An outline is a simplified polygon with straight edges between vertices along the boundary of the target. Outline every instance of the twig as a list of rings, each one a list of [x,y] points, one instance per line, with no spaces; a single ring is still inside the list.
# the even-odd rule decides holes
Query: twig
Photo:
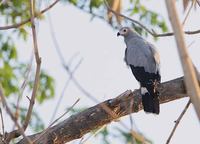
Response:
[[[85,143],[91,138],[95,136],[100,133],[102,129],[106,127],[105,125],[101,127],[96,131],[89,136],[85,139],[82,138],[79,143],[80,144],[84,144]]]
[[[28,111],[25,118],[23,125],[23,129],[19,127],[20,126],[16,124],[18,128],[18,130],[15,130],[9,133],[8,141],[13,138],[15,138],[19,136],[20,136],[21,132],[21,131],[24,132],[26,129],[29,123],[32,113],[33,106],[35,101],[36,94],[38,86],[40,73],[41,60],[39,56],[37,43],[37,39],[36,34],[34,20],[34,11],[32,3],[32,0],[30,0],[30,4],[31,24],[33,25],[31,25],[33,36],[34,52],[37,66],[36,67],[36,73],[34,83],[32,94],[29,106]],[[24,134],[24,133],[21,134],[25,135]]]
[[[71,79],[79,90],[86,96],[95,102],[98,103],[98,100],[93,96],[86,90],[83,88],[73,75],[72,71],[70,70],[68,65],[65,62],[64,56],[63,56],[58,42],[55,35],[53,26],[51,22],[50,15],[49,17],[49,22],[51,29],[50,29],[53,42],[55,48],[59,58],[64,68],[68,74]]]
[[[126,19],[130,20],[131,21],[136,24],[137,24],[144,29],[149,33],[152,35],[154,35],[154,33],[145,26],[139,22],[128,17],[113,10],[109,5],[107,1],[108,0],[104,0],[104,3],[108,10],[109,11],[113,13],[118,16],[123,17]]]
[[[145,30],[150,34],[155,37],[159,37],[172,36],[175,34],[172,32],[160,34],[157,33],[153,30],[148,29],[147,27],[138,21],[137,21],[126,16],[111,9],[106,0],[104,0],[105,6],[107,7],[108,11],[110,11],[115,14],[115,15],[120,16],[134,23],[139,25],[139,26]],[[200,28],[199,30],[191,31],[185,31],[184,33],[189,35],[196,34],[200,33]]]
[[[56,105],[53,113],[50,121],[51,124],[57,112],[59,107],[64,95],[65,91],[69,85],[69,84],[71,80],[71,76],[72,77],[71,75],[67,80],[61,94],[58,101]],[[72,72],[74,74],[76,70],[77,70],[80,65],[82,61],[81,59],[78,64],[77,64]]]
[[[4,107],[5,105],[6,110],[10,117],[17,127],[19,132],[23,137],[25,139],[26,139],[29,144],[32,144],[31,140],[25,135],[24,130],[20,125],[18,122],[19,121],[16,121],[15,117],[8,106],[6,101],[5,98],[1,84],[0,85],[0,95],[3,105]],[[12,135],[10,138],[9,134],[7,138],[6,137],[6,142],[8,142],[9,143],[12,137]]]
[[[67,109],[68,110],[64,113],[50,124],[47,129],[46,129],[37,137],[33,140],[33,143],[40,139],[53,125],[63,117],[71,110],[72,110],[73,107],[79,102],[80,98],[79,97],[71,107]]]
[[[149,142],[145,137],[134,130],[133,129],[129,129],[125,124],[120,121],[120,124],[125,128],[130,130],[130,134],[131,134],[134,139],[135,137],[135,139],[143,144],[148,144]]]
[[[200,8],[200,1],[198,0],[196,0],[196,1]]]
[[[184,37],[182,26],[179,20],[174,0],[166,0],[166,4],[168,12],[169,18],[171,20],[171,24],[175,34],[175,37],[178,50],[184,73],[184,78],[186,87],[188,94],[190,97],[195,109],[197,115],[200,120],[200,90],[195,72],[191,59],[188,53]]]
[[[175,122],[175,124],[172,131],[171,131],[170,135],[167,140],[166,144],[169,144],[172,137],[174,133],[182,118],[186,112],[188,108],[191,103],[191,100],[189,100],[182,112],[178,118]]]
[[[72,64],[72,63],[74,60],[79,54],[79,52],[75,52],[77,53],[74,53],[68,61],[67,64],[69,68]]]
[[[131,127],[130,126],[130,131],[134,131],[133,127],[134,121],[134,120],[130,112],[129,118]],[[133,144],[136,143],[136,138],[134,137],[132,137],[132,142]],[[133,108],[133,101],[132,99],[130,106],[131,104],[130,108]],[[130,111],[131,111],[131,110],[130,109]],[[136,127],[136,129],[137,129],[137,128]]]
[[[28,19],[19,23],[11,25],[6,26],[2,26],[1,25],[0,30],[5,30],[15,28],[17,28],[31,21],[31,18],[28,18]],[[55,2],[54,2],[50,5],[38,13],[34,14],[34,18],[40,16],[42,14],[43,14],[49,10],[59,2],[61,0],[55,0]]]
[[[2,127],[2,133],[4,139],[5,134],[4,127],[4,123],[2,111],[2,110],[0,106],[0,114]]]
[[[41,59],[39,55],[37,41],[37,37],[35,27],[34,19],[35,15],[34,17],[34,12],[35,10],[33,9],[34,5],[33,7],[33,2],[34,1],[30,0],[30,7],[31,23],[32,33],[33,37],[34,53],[36,61],[36,73],[34,83],[31,99],[28,110],[27,114],[25,118],[24,125],[23,123],[23,128],[26,129],[28,125],[32,114],[32,110],[35,102],[35,99],[39,83],[40,71],[41,63]]]
[[[191,11],[194,4],[195,4],[195,0],[192,0],[191,6],[190,7],[182,23],[182,25],[184,25]]]
[[[54,33],[54,29],[51,19],[50,14],[47,14],[47,15],[49,22],[50,33],[53,41],[53,43],[56,49],[57,54],[58,54],[60,59],[61,59],[62,64],[66,63],[65,62],[65,60],[60,49],[58,42],[56,38],[55,31]]]
[[[190,48],[195,42],[196,41],[192,41],[192,42],[188,44],[187,48]]]
[[[130,113],[129,118],[131,127],[131,131],[133,128],[133,122],[134,124],[132,116]],[[134,102],[133,101],[132,99],[131,101],[130,112],[132,110]]]
[[[31,69],[32,65],[33,56],[32,54],[30,61],[30,63],[29,63],[25,72],[24,80],[21,86],[20,91],[20,92],[17,99],[16,106],[15,114],[16,120],[18,119],[19,107],[20,103],[20,99],[22,96],[26,86],[27,86],[27,83]]]

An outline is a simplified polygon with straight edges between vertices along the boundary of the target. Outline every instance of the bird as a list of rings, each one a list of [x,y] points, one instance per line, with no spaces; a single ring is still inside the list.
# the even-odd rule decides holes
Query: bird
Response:
[[[123,36],[125,44],[126,44],[125,55],[124,59],[127,65],[130,67],[133,74],[135,78],[140,84],[140,90],[142,97],[142,103],[144,111],[147,113],[159,114],[160,110],[159,103],[159,95],[160,95],[157,87],[160,82],[161,82],[160,67],[160,57],[158,52],[154,45],[147,41],[136,32],[129,27],[122,27],[117,34],[117,36]]]

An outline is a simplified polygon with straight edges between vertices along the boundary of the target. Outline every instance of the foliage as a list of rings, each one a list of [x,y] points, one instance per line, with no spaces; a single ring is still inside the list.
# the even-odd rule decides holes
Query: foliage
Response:
[[[55,88],[54,83],[54,79],[43,71],[41,71],[40,78],[39,86],[38,88],[37,95],[36,99],[40,104],[44,102],[45,100],[53,98],[54,94],[55,94],[54,89]],[[34,77],[32,77],[31,81],[29,82],[29,86],[30,92],[33,88],[33,85]]]
[[[0,41],[1,39],[0,48],[0,60],[1,58],[0,65],[0,82],[1,82],[3,87],[4,87],[6,97],[7,96],[11,94],[16,93],[18,92],[17,79],[16,74],[15,76],[14,72],[16,69],[12,68],[16,65],[17,53],[16,48],[14,44],[10,38],[8,36],[5,41],[4,39],[3,41],[2,35],[0,35]]]

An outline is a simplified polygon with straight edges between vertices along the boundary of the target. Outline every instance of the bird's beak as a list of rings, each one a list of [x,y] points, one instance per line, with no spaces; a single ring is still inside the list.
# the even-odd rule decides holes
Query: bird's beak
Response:
[[[117,36],[120,36],[120,33],[118,31]]]

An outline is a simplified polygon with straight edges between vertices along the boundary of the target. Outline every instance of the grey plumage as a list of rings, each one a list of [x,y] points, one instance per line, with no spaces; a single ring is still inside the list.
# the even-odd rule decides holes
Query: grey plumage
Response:
[[[155,73],[160,70],[159,69],[160,62],[159,55],[154,46],[148,42],[136,33],[134,32],[129,28],[128,29],[129,31],[127,36],[123,37],[125,38],[124,40],[127,46],[125,57],[125,62],[126,60],[127,65],[141,66],[144,67],[145,71],[151,73]]]
[[[129,28],[128,27],[124,27],[122,28],[121,28],[117,35],[120,36],[118,35],[124,36],[124,40],[126,44],[127,47],[125,51],[125,60],[126,64],[130,66],[133,73],[133,74],[140,83],[141,85],[141,92],[143,96],[143,103],[144,109],[146,112],[159,113],[159,108],[158,91],[156,90],[156,86],[160,81],[160,60],[159,55],[155,47]],[[146,96],[149,95],[148,97]]]

